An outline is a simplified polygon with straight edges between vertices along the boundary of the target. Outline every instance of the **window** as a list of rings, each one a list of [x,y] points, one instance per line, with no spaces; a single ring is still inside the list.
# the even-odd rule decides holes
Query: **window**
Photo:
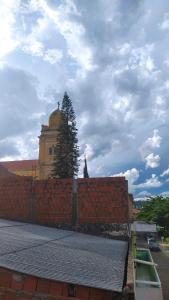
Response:
[[[56,155],[56,146],[55,145],[51,145],[53,146],[49,147],[48,152],[49,155]]]
[[[76,297],[76,286],[73,284],[69,284],[68,287],[68,296],[71,297]]]
[[[52,147],[49,147],[48,152],[49,155],[52,155]]]
[[[54,146],[53,149],[53,154],[56,155],[56,146]]]

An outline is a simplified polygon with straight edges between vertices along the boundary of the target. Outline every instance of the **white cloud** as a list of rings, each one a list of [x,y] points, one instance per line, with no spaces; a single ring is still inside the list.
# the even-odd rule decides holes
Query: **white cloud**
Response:
[[[52,64],[56,63],[62,58],[62,54],[61,50],[57,49],[46,49],[45,46],[46,34],[48,28],[51,28],[51,24],[55,33],[57,37],[57,34],[61,35],[63,39],[66,43],[66,48],[67,54],[77,62],[80,67],[86,71],[94,68],[94,65],[92,63],[92,53],[91,49],[87,44],[85,40],[85,27],[79,22],[77,22],[69,17],[72,13],[76,16],[81,16],[75,5],[73,1],[65,1],[56,7],[52,7],[47,1],[43,0],[37,0],[35,1],[31,1],[25,6],[25,10],[31,12],[40,12],[42,16],[38,19],[31,32],[28,36],[22,36],[22,42],[23,44],[22,49],[28,53],[33,55],[38,56]],[[54,39],[56,39],[54,34]]]
[[[136,69],[138,66],[144,70],[144,75],[148,76],[147,72],[145,71],[152,72],[155,67],[154,64],[153,57],[152,59],[151,54],[152,52],[154,47],[153,44],[147,44],[143,46],[145,47],[133,48],[131,51],[130,59],[129,60],[129,64],[132,69]]]
[[[140,196],[145,197],[149,197],[153,195],[149,192],[145,190],[141,191],[135,196],[138,197],[142,197]]]
[[[160,195],[164,197],[169,197],[169,191],[165,191],[160,194]]]
[[[92,146],[90,144],[86,144],[85,153],[87,159],[93,158],[92,157],[94,153]]]
[[[169,13],[165,13],[164,15],[164,19],[160,25],[160,27],[162,30],[166,30],[169,29]]]
[[[152,188],[157,188],[161,186],[162,186],[162,182],[159,182],[161,181],[157,178],[159,177],[155,175],[157,174],[152,174],[152,177],[148,179],[143,183],[137,184],[139,185],[134,185],[134,189],[138,189],[147,188],[147,189]]]
[[[50,62],[48,63],[54,64],[60,62],[63,56],[62,51],[57,49],[48,49],[45,53],[43,58],[44,60]]]
[[[163,177],[167,175],[169,175],[169,168],[164,171],[163,172],[160,176]]]
[[[39,41],[37,41],[35,37],[29,36],[28,37],[26,40],[26,43],[23,45],[22,50],[25,52],[34,56],[41,57],[43,56],[43,48],[44,48],[43,44]]]
[[[2,59],[8,54],[14,50],[19,44],[19,42],[14,34],[14,27],[13,29],[15,22],[15,13],[19,6],[20,1],[18,0],[2,0],[0,3],[0,39],[1,43],[0,52],[0,59]]]
[[[134,200],[137,201],[145,201],[151,196],[147,196],[143,197],[134,197]]]
[[[159,155],[155,155],[152,153],[150,154],[146,157],[145,158],[146,164],[146,168],[157,168],[159,165],[160,160],[160,156]]]
[[[153,133],[153,137],[147,139],[145,143],[147,147],[149,147],[153,149],[155,148],[159,148],[161,143],[162,138],[161,137],[159,134],[159,130],[158,129],[154,129]]]
[[[154,129],[153,132],[153,136],[148,138],[147,139],[141,146],[139,149],[139,150],[141,154],[141,158],[142,156],[143,161],[146,161],[146,167],[154,168],[159,166],[160,156],[158,155],[154,155],[152,152],[153,149],[160,148],[161,143],[162,139],[163,138],[159,135],[159,131],[158,129]]]
[[[133,168],[124,172],[120,172],[120,173],[112,175],[112,177],[124,176],[129,183],[129,185],[131,185],[135,182],[136,182],[139,177],[139,170],[135,169],[137,168]]]

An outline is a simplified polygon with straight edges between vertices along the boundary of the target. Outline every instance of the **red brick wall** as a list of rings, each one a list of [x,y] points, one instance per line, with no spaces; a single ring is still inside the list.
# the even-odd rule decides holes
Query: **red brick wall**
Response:
[[[134,202],[133,195],[131,194],[128,195],[128,200],[129,214],[129,218],[130,222],[133,222],[134,214],[133,216],[133,211],[134,205],[133,204]]]
[[[33,196],[34,208],[34,213],[33,217],[36,222],[43,223],[53,224],[62,223],[71,224],[72,216],[72,180],[67,179],[63,180],[57,180],[59,179],[53,180],[40,180],[34,182],[34,192]]]
[[[0,181],[0,217],[5,218],[14,219],[18,219],[18,220],[22,219],[25,220],[29,219],[29,213],[30,215],[29,207],[29,203],[31,198],[32,188],[32,179],[28,177],[21,177],[15,176],[17,177],[1,178]]]
[[[94,300],[111,300],[115,299],[115,293],[109,291],[77,285],[76,286],[76,297],[68,297],[68,290],[69,284],[51,280],[49,280],[23,274],[2,268],[0,268],[0,300],[21,300],[46,299],[50,300],[54,299],[61,300],[71,300],[75,299]]]
[[[119,178],[111,177],[113,178],[103,178],[79,179],[78,182],[78,222],[81,223],[97,223],[95,222],[102,223],[126,223],[128,220],[128,201],[127,203],[128,188],[127,181],[123,177]]]
[[[58,224],[62,223],[67,224],[72,224],[72,197],[72,180],[66,179],[54,179],[34,181],[30,177],[25,177],[15,176],[17,177],[1,178],[0,183],[0,217],[18,220],[26,220],[44,224]],[[128,212],[128,190],[127,181],[122,177],[115,177],[113,178],[100,178],[78,179],[77,198],[77,224],[88,223],[126,223],[128,219],[129,210]]]

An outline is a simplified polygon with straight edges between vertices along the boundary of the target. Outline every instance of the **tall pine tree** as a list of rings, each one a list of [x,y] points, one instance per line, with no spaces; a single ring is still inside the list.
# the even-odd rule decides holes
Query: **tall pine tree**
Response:
[[[61,178],[74,178],[78,173],[79,164],[78,161],[79,152],[77,135],[76,122],[76,118],[71,99],[69,97],[65,91],[65,93],[63,99],[61,108],[62,120],[58,130],[58,134],[56,142],[56,153],[54,159],[52,174],[52,177]]]

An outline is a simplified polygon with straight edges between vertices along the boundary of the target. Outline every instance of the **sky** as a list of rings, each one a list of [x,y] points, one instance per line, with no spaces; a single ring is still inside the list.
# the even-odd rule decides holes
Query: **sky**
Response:
[[[57,108],[58,101],[62,101],[63,95],[66,90],[71,99],[77,118],[78,137],[80,150],[80,164],[79,176],[82,176],[84,163],[84,153],[87,157],[89,177],[125,176],[129,184],[129,191],[134,194],[135,200],[144,199],[148,196],[161,194],[165,196],[169,194],[169,130],[169,2],[165,0],[91,0],[0,0],[0,157],[0,161],[9,160],[32,159],[38,158],[38,139],[42,124],[47,124],[50,113]]]

